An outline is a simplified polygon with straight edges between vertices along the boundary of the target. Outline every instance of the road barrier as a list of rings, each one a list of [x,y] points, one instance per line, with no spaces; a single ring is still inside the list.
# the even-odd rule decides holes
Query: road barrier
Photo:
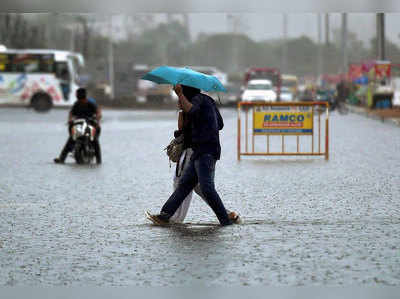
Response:
[[[269,103],[249,102],[238,102],[238,118],[237,122],[238,126],[237,139],[237,158],[240,162],[241,156],[324,156],[327,161],[329,158],[329,118],[328,103],[324,102],[273,102]],[[255,141],[266,135],[266,144],[260,147]],[[320,125],[323,112],[325,116],[324,135],[320,132],[324,124]],[[275,142],[276,138],[282,139],[277,151]],[[249,113],[251,113],[252,123],[252,127],[249,126]],[[251,137],[251,149],[249,152],[249,134]],[[242,115],[244,112],[244,126],[242,126]],[[322,139],[325,139],[325,145],[321,146]],[[242,140],[244,136],[244,149],[242,149]]]

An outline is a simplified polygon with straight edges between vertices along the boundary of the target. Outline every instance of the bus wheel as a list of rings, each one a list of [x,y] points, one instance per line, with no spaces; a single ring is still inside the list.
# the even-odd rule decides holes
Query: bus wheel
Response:
[[[52,101],[49,95],[45,93],[38,93],[33,96],[31,102],[31,106],[38,112],[45,112],[49,111],[52,107]]]

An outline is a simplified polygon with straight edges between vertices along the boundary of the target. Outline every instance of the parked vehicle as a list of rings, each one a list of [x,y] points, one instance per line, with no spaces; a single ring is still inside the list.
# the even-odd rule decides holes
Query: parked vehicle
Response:
[[[242,101],[251,102],[255,102],[259,101],[264,102],[273,102],[277,101],[277,95],[275,91],[273,89],[272,82],[269,80],[250,80],[247,85],[247,86],[242,95]]]
[[[281,90],[281,95],[280,100],[283,102],[290,102],[294,101],[294,97],[293,93],[290,89],[289,87],[282,87]]]
[[[297,76],[293,75],[283,74],[282,77],[282,86],[281,91],[282,93],[284,89],[286,94],[289,92],[292,93],[292,100],[294,100],[297,98],[298,94],[298,80]],[[288,96],[289,95],[286,95],[286,99]]]

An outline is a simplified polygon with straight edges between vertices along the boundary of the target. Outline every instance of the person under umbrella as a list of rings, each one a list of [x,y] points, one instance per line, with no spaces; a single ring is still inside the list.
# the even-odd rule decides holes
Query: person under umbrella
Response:
[[[191,157],[193,153],[191,135],[191,121],[187,112],[180,111],[178,115],[178,129],[174,133],[175,137],[183,136],[183,151],[179,159],[176,164],[176,169],[174,172],[173,183],[174,191],[178,186],[183,173],[187,168],[189,166]],[[174,214],[169,220],[175,223],[182,223],[186,217],[192,200],[193,191],[206,202],[207,202],[204,195],[201,191],[199,183],[195,188],[190,192],[179,207]],[[236,212],[227,210],[228,216],[236,225],[242,223],[241,217]],[[191,92],[194,89],[182,86],[183,92],[187,99],[191,99],[197,93]],[[216,109],[218,119],[221,127],[223,126],[223,122],[218,110]],[[181,111],[182,108],[178,100],[178,106]]]
[[[222,226],[230,225],[234,222],[229,216],[220,197],[215,189],[214,178],[216,161],[220,159],[221,151],[219,132],[223,126],[223,122],[213,99],[209,96],[201,93],[200,89],[184,85],[176,84],[174,90],[178,97],[179,104],[183,111],[188,114],[191,120],[191,143],[193,152],[186,168],[183,172],[177,187],[162,208],[159,214],[154,215],[150,215],[152,221],[160,225],[165,225],[169,223],[171,218],[191,191],[199,184],[202,193],[207,203],[213,210]]]

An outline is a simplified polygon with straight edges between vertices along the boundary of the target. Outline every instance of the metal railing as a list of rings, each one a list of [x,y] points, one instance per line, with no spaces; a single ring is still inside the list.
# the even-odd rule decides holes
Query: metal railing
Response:
[[[238,115],[237,124],[238,128],[237,137],[237,157],[240,162],[241,156],[324,156],[327,161],[329,158],[329,106],[327,102],[257,102],[238,102]],[[261,136],[266,136],[266,143],[262,150],[256,149],[256,139]],[[274,150],[270,148],[273,146],[271,139],[277,136],[280,136],[281,141],[280,150]],[[304,142],[300,139],[307,139],[311,139],[307,150],[303,150]],[[325,116],[324,135],[321,133],[322,127],[321,120],[323,112]],[[252,122],[252,126],[251,131],[249,125],[249,112],[251,112]],[[288,139],[292,139],[295,138],[295,143],[291,142],[286,143]],[[244,112],[244,126],[242,126],[242,115]],[[251,150],[249,150],[249,136],[251,139]],[[322,139],[325,139],[325,145],[321,147]],[[242,149],[242,141],[244,141],[244,149]],[[290,147],[289,151],[286,146]]]

